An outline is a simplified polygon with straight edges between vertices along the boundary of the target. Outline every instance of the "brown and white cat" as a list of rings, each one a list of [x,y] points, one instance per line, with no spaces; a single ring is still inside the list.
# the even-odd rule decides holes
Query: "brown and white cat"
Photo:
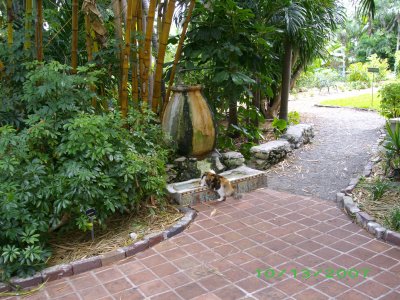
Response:
[[[232,185],[228,179],[220,175],[216,174],[212,171],[208,171],[203,174],[201,178],[200,185],[202,186],[206,186],[211,189],[215,191],[219,194],[220,198],[216,200],[219,201],[225,201],[227,197],[232,196],[236,199],[240,198],[243,196],[240,194],[236,193]]]

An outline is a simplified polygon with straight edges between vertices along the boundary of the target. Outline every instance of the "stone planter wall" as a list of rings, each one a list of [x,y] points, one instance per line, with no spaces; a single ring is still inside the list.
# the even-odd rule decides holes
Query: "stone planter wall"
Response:
[[[252,147],[250,151],[252,155],[250,162],[250,165],[256,169],[265,170],[276,164],[281,161],[294,149],[296,149],[305,144],[309,143],[314,136],[313,125],[307,124],[297,124],[299,125],[290,126],[287,131],[279,140],[273,141],[267,143]]]
[[[283,160],[292,149],[289,142],[285,140],[279,140],[273,141],[267,143],[252,147],[250,151],[252,156],[250,162],[251,165],[257,169],[264,170],[269,168],[273,165]]]
[[[285,139],[286,140],[291,144],[292,149],[297,149],[304,144],[305,144],[309,143],[314,136],[314,134],[313,125],[309,124],[300,124],[292,126],[289,127],[284,135],[282,135],[281,139]]]

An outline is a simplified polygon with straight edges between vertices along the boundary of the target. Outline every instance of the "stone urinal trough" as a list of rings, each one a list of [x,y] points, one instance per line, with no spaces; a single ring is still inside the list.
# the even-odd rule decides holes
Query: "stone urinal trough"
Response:
[[[217,193],[205,187],[200,187],[200,178],[181,182],[169,184],[167,187],[168,192],[173,199],[179,204],[184,206],[193,205],[203,202],[214,200],[219,198]],[[231,184],[238,193],[243,193],[267,186],[267,173],[244,166],[239,167],[219,174],[230,180]]]

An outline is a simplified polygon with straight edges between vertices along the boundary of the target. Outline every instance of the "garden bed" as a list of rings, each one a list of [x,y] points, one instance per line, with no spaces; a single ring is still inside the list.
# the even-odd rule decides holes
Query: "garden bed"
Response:
[[[95,238],[92,242],[90,231],[84,233],[78,230],[69,232],[66,234],[59,234],[52,237],[49,241],[53,251],[52,255],[47,264],[49,266],[68,263],[78,260],[110,252],[121,247],[127,246],[149,234],[162,231],[178,221],[184,214],[175,207],[170,205],[164,210],[156,209],[151,209],[150,212],[139,215],[135,214],[117,215],[109,219],[106,223],[107,227],[103,229],[95,227]],[[129,235],[134,232],[137,238],[133,239]]]
[[[371,176],[367,178],[362,178],[353,192],[353,199],[357,204],[360,209],[376,219],[377,223],[381,224],[389,229],[400,232],[400,182],[390,181],[385,178],[384,166],[385,162],[383,160],[373,165]]]

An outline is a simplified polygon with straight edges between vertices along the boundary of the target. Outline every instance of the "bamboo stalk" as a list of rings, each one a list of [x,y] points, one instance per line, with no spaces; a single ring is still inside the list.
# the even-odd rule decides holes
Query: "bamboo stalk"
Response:
[[[120,83],[118,84],[119,102],[120,102],[122,90],[121,80],[122,76],[122,67],[123,69],[122,63],[123,59],[122,54],[122,28],[121,23],[122,25],[121,10],[121,0],[113,0],[114,23],[115,31],[115,35],[118,51],[117,56],[120,62],[119,71],[118,82]]]
[[[153,30],[154,24],[154,20],[156,5],[156,0],[150,0],[149,12],[148,13],[146,25],[146,32],[144,50],[144,65],[142,79],[143,77],[142,86],[142,98],[143,102],[147,105],[148,101],[148,90],[149,76],[151,65],[151,41]]]
[[[30,49],[31,45],[31,32],[32,12],[32,0],[26,0],[25,5],[25,32],[24,49],[26,50]]]
[[[43,61],[43,5],[42,0],[37,0],[37,27],[36,31],[37,37],[37,43],[36,47],[37,51],[37,58],[39,62]]]
[[[85,18],[84,16],[85,22],[85,31],[86,35],[85,37],[86,43],[87,57],[89,62],[93,60],[92,39],[91,29],[90,16],[89,14],[85,14]]]
[[[139,0],[137,25],[138,31],[142,36],[139,40],[138,42],[139,56],[139,72],[140,84],[138,81],[138,87],[142,82],[143,78],[142,78],[144,66],[144,43],[143,38],[144,34],[143,25],[143,17],[142,2],[140,1]],[[138,92],[140,92],[138,99],[143,99],[142,88],[140,88]]]
[[[85,29],[86,37],[85,35],[86,42],[86,46],[88,62],[91,62],[93,59],[93,50],[92,33],[90,16],[89,14],[85,14]],[[96,109],[97,105],[97,99],[93,96],[91,103],[94,109]],[[91,85],[90,88],[91,91],[96,92],[96,87],[93,85]]]
[[[71,55],[71,62],[72,72],[74,75],[77,71],[77,64],[78,58],[77,58],[78,38],[78,0],[72,0],[72,34]]]
[[[167,93],[166,91],[165,103],[163,104],[163,108],[161,116],[163,116],[166,106],[168,103],[170,97],[171,89],[171,88],[173,84],[176,71],[177,64],[180,58],[181,53],[189,22],[195,5],[195,0],[191,0],[188,10],[188,12],[183,26],[181,35],[179,41],[172,68],[171,69],[170,80],[168,86]]]
[[[127,117],[128,107],[128,93],[127,86],[129,70],[130,43],[131,41],[131,26],[133,14],[133,10],[136,9],[137,3],[138,0],[128,0],[127,5],[127,20],[125,30],[125,45],[123,54],[122,58],[123,58],[122,66],[123,66],[122,70],[121,89],[121,97],[120,101],[122,117],[125,118]]]
[[[176,0],[170,0],[168,3],[167,9],[164,20],[162,25],[162,29],[161,38],[159,41],[159,49],[157,57],[156,68],[154,79],[154,95],[152,101],[152,108],[153,112],[157,112],[158,108],[161,98],[161,82],[163,67],[168,40],[172,19],[174,13]]]
[[[138,85],[138,70],[137,66],[138,62],[137,39],[136,40],[137,29],[138,11],[139,7],[139,3],[138,1],[136,8],[133,13],[132,23],[131,24],[131,32],[133,32],[132,39],[132,44],[134,48],[133,51],[131,50],[132,59],[131,60],[132,84],[132,99],[136,106],[138,103],[139,96]]]
[[[12,4],[12,0],[7,0],[7,42],[9,47],[11,47],[13,44],[13,15]]]
[[[162,39],[161,38],[162,26],[163,16],[165,4],[167,1],[168,0],[164,0],[164,2],[162,3],[160,2],[158,7],[157,18],[157,28],[158,40]]]

